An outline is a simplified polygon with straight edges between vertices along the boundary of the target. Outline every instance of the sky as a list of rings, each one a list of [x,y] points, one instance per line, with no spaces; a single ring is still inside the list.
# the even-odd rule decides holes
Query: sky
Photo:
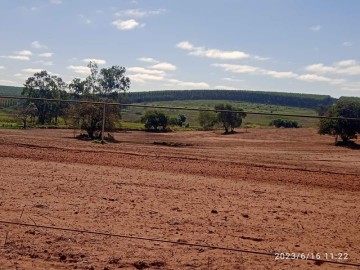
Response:
[[[85,78],[89,73],[87,65],[90,60],[97,62],[100,68],[116,65],[126,67],[126,75],[131,79],[130,91],[193,89],[239,89],[324,94],[334,96],[360,96],[360,0],[328,0],[324,1],[298,0],[150,0],[0,0],[0,16],[2,20],[0,27],[0,85],[22,86],[28,77],[41,70],[46,70],[68,82],[76,77]]]

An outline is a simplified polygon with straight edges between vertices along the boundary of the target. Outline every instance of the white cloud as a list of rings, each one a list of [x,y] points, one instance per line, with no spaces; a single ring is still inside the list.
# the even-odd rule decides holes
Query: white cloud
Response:
[[[146,81],[162,81],[166,79],[163,76],[159,75],[148,74],[142,73],[139,73],[135,74],[129,75],[129,78],[133,81],[143,83]]]
[[[203,57],[218,59],[227,60],[233,60],[249,58],[251,56],[250,55],[244,52],[240,51],[224,51],[217,49],[209,49],[205,47],[197,47],[187,41],[179,42],[176,46],[181,49],[188,50],[190,51],[189,54],[192,55]]]
[[[37,55],[40,57],[43,57],[48,58],[52,57],[54,53],[48,52],[46,53],[42,53]]]
[[[218,85],[214,87],[215,89],[224,90],[237,90],[240,88],[236,88],[231,86]]]
[[[84,15],[80,14],[79,16],[82,22],[86,24],[90,24],[93,22],[91,20]]]
[[[345,82],[345,80],[341,79],[334,79],[327,77],[321,76],[314,74],[305,74],[297,77],[298,80],[300,80],[308,82],[327,82],[331,84],[339,84]]]
[[[317,64],[310,65],[305,68],[306,71],[312,72],[318,74],[339,74],[351,76],[352,75],[360,75],[360,66],[358,62],[355,60],[351,59],[349,60],[345,60],[334,63],[332,66],[327,66],[321,63]]]
[[[256,55],[255,55],[252,57],[256,60],[264,61],[272,59],[269,57],[263,57]]]
[[[126,70],[130,72],[145,74],[158,75],[164,76],[165,74],[166,73],[162,70],[151,69],[147,69],[142,67],[131,67]]]
[[[46,45],[42,44],[38,41],[33,41],[31,44],[31,46],[35,49],[48,49],[48,47]]]
[[[349,60],[343,60],[335,63],[335,66],[342,68],[348,68],[346,67],[356,66],[357,64],[356,60],[351,59]]]
[[[298,76],[297,74],[290,71],[286,72],[281,72],[270,70],[263,70],[263,72],[264,74],[272,76],[274,78],[296,78]]]
[[[71,65],[66,68],[73,71],[73,72],[85,75],[89,75],[90,73],[90,69],[86,66],[77,66]]]
[[[150,67],[150,68],[162,70],[173,71],[174,71],[178,68],[176,66],[170,63],[165,62],[161,62],[161,63],[156,64]]]
[[[169,79],[168,81],[168,85],[172,85],[176,87],[180,87],[190,89],[206,89],[210,87],[209,84],[208,84],[204,82],[196,82],[182,81],[174,79]]]
[[[226,60],[239,60],[249,58],[254,58],[252,59],[263,61],[271,59],[270,57],[264,57],[256,55],[251,55],[247,53],[240,51],[237,50],[233,51],[225,51],[217,49],[210,49],[203,46],[196,46],[191,43],[188,41],[182,41],[177,44],[176,47],[185,50],[190,51],[188,55],[192,55],[210,58]]]
[[[27,56],[17,55],[10,55],[8,56],[1,56],[1,58],[4,58],[16,60],[28,61],[31,59]]]
[[[150,63],[155,63],[153,64],[157,63],[161,62],[153,58],[147,57],[142,57],[137,59],[140,61]]]
[[[277,71],[264,69],[259,67],[244,65],[223,64],[212,64],[213,66],[222,68],[223,70],[235,73],[257,74],[264,75],[268,75],[274,78],[295,78],[299,75],[290,71],[281,72]]]
[[[35,63],[39,63],[45,66],[52,66],[53,64],[53,62],[51,61],[46,61],[41,60],[33,62]]]
[[[320,26],[322,25],[314,25],[316,26],[312,26],[311,25],[310,30],[317,32],[320,31],[322,27]]]
[[[244,73],[253,74],[260,73],[261,70],[262,69],[257,67],[245,65],[226,64],[221,64],[215,63],[217,64],[212,64],[212,66],[219,67],[227,71],[235,73]]]
[[[346,41],[341,44],[346,47],[350,47],[353,46],[353,43],[348,41]]]
[[[50,3],[53,4],[57,5],[62,4],[62,0],[50,0]]]
[[[32,54],[32,52],[28,50],[24,50],[20,51],[16,51],[15,53],[21,56],[31,56]]]
[[[83,59],[82,61],[88,63],[91,61],[92,62],[94,62],[99,65],[103,65],[107,63],[106,60],[101,59],[89,58],[85,58],[87,59]]]
[[[324,82],[332,84],[341,84],[347,81],[343,79],[335,79],[327,77],[314,74],[306,74],[300,75],[295,73],[291,71],[280,71],[282,72],[271,70],[265,69],[258,67],[243,65],[221,64],[212,64],[212,66],[219,67],[227,71],[235,73],[241,73],[261,75],[267,75],[279,79],[295,79],[308,82]],[[345,62],[340,64],[346,64]]]
[[[113,24],[117,29],[122,30],[130,30],[136,28],[142,27],[146,25],[145,24],[141,24],[135,20],[134,19],[124,20],[120,20],[120,19],[112,22],[112,26]]]
[[[21,77],[25,76],[25,75],[21,73],[17,73],[12,76],[17,77]]]
[[[191,43],[187,41],[183,41],[183,42],[178,43],[176,46],[181,49],[188,50],[193,50],[194,48],[194,47]]]
[[[5,67],[4,66],[0,66],[0,69],[5,69]]]
[[[22,69],[22,72],[28,73],[32,73],[32,74],[40,72],[44,70],[45,69],[38,69],[32,68],[28,68],[26,69]]]
[[[225,81],[236,82],[242,82],[245,80],[233,78],[227,77],[221,79]]]
[[[149,10],[132,9],[128,9],[126,10],[122,10],[114,14],[117,16],[122,17],[133,17],[140,18],[149,16],[154,15],[160,15],[160,14],[165,12],[166,11],[165,9]]]
[[[320,63],[319,64],[315,64],[307,66],[305,69],[307,71],[316,73],[320,74],[331,73],[335,71],[335,68],[333,67],[326,66]]]

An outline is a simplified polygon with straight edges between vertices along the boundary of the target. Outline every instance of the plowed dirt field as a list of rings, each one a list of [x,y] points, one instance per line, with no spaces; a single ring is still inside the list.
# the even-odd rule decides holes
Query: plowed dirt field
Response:
[[[276,252],[303,254],[310,257],[317,254],[321,259],[349,263],[360,263],[360,150],[333,146],[333,138],[319,136],[314,129],[252,129],[231,135],[223,135],[219,132],[183,132],[160,134],[140,132],[119,132],[114,135],[119,143],[100,144],[74,139],[72,130],[0,130],[0,220],[30,224],[84,230],[128,236],[162,239],[180,243],[208,245],[271,253]],[[0,269],[204,269],[356,269],[355,267],[303,260],[277,260],[273,257],[240,252],[116,237],[0,223]],[[343,254],[343,259],[335,260],[339,253]]]

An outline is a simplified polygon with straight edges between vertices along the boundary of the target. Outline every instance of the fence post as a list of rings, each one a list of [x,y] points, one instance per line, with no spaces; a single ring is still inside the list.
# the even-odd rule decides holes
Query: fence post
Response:
[[[104,138],[105,122],[106,108],[106,104],[104,101],[103,106],[103,113],[102,126],[101,139],[101,143],[103,144],[105,143]]]

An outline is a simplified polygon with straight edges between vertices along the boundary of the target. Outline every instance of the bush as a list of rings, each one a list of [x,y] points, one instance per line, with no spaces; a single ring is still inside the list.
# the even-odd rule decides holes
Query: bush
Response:
[[[144,123],[144,126],[147,131],[158,131],[158,127],[162,127],[162,131],[166,131],[169,124],[169,117],[164,113],[160,111],[154,110],[150,110],[145,113],[145,115],[141,118],[141,122]]]
[[[290,120],[277,119],[270,121],[270,126],[275,126],[277,128],[298,128],[302,127],[298,124],[298,122]]]
[[[198,121],[203,130],[212,130],[217,122],[216,113],[208,111],[200,111],[198,117]]]

